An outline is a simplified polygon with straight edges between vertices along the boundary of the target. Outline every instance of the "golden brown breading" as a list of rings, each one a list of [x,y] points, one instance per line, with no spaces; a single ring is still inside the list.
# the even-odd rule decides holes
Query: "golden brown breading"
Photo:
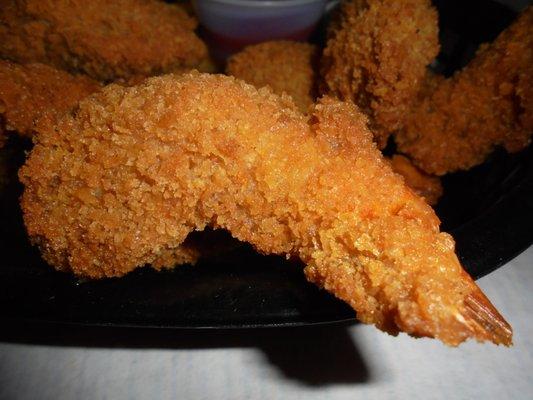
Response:
[[[226,69],[227,74],[243,80],[257,87],[270,86],[274,92],[280,95],[285,92],[291,96],[302,111],[306,112],[310,105],[314,103],[315,93],[316,65],[318,54],[316,46],[306,43],[286,41],[270,41],[246,47],[243,51],[232,56],[228,61]]]
[[[436,205],[443,192],[442,185],[438,177],[426,174],[413,165],[409,159],[401,155],[394,154],[390,159],[391,166],[393,171],[401,175],[404,179],[406,185],[413,190],[420,196],[424,198],[429,205]]]
[[[332,94],[344,100],[353,100],[370,118],[370,124],[379,147],[384,148],[390,135],[400,127],[402,118],[409,108],[411,102],[418,91],[426,72],[426,67],[436,56],[439,50],[437,13],[428,0],[400,0],[396,1],[376,0],[355,0],[343,4],[337,20],[333,23],[321,62],[322,92]]]
[[[462,70],[449,79],[433,76],[429,77],[426,87],[405,122],[405,126],[395,137],[399,150],[403,153],[408,154],[415,164],[428,173],[439,175],[459,170],[466,170],[483,162],[496,146],[502,145],[510,152],[518,151],[527,146],[533,133],[533,7],[530,7],[507,29],[491,44],[482,46],[473,60]]]
[[[99,83],[84,76],[75,76],[42,64],[32,64],[22,65],[0,60],[0,119],[0,130],[15,131],[24,136],[32,136],[38,123],[54,123],[65,113],[74,107],[82,99],[101,88]]]
[[[19,63],[40,62],[73,72],[83,72],[98,80],[109,81],[136,75],[149,76],[186,68],[196,68],[208,58],[207,48],[194,32],[197,22],[179,7],[154,0],[95,0],[91,1],[75,0],[3,0],[0,9],[0,56]]]
[[[299,257],[306,265],[306,277],[350,304],[361,320],[394,334],[401,330],[416,336],[435,337],[453,346],[469,338],[510,344],[512,331],[460,265],[454,251],[453,238],[439,231],[439,220],[430,207],[403,184],[374,145],[364,117],[352,104],[326,98],[313,107],[312,116],[303,115],[288,96],[279,97],[266,88],[259,90],[231,77],[195,73],[186,75],[150,78],[143,85],[128,88],[112,85],[80,102],[75,115],[68,115],[34,147],[19,175],[25,187],[21,202],[27,229],[32,241],[40,246],[44,258],[58,269],[93,278],[124,275],[139,266],[155,262],[157,268],[173,265],[163,257],[177,250],[190,232],[208,227],[227,229],[235,238],[252,243],[259,252]]]

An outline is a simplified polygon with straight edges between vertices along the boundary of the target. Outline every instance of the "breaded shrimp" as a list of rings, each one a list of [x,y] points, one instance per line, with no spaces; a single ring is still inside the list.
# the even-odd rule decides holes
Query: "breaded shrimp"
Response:
[[[305,113],[316,97],[315,90],[318,51],[316,46],[306,43],[286,41],[271,41],[249,46],[239,53],[232,56],[228,61],[226,69],[227,74],[243,80],[257,87],[270,86],[274,92],[280,95],[285,92],[290,95],[301,110]]]
[[[83,72],[97,80],[108,81],[139,75],[148,76],[179,70],[196,68],[206,63],[208,57],[207,48],[194,32],[197,22],[178,6],[154,0],[95,0],[91,1],[73,0],[1,0],[0,13],[0,57],[21,63],[40,62],[73,72]]]
[[[21,135],[31,137],[36,129],[37,124],[46,122],[53,124],[65,113],[71,110],[82,99],[94,92],[101,89],[101,84],[85,76],[75,76],[42,64],[32,64],[22,65],[0,60],[0,131],[15,131]]]
[[[320,73],[322,78],[321,91],[334,95],[343,100],[352,100],[369,116],[371,128],[380,149],[386,146],[388,137],[401,126],[401,122],[420,86],[426,73],[426,67],[436,56],[439,50],[437,13],[429,0],[400,0],[396,1],[374,0],[353,0],[343,4],[337,19],[332,23],[327,44],[322,56]]]
[[[302,112],[306,113],[314,101],[314,89],[316,77],[316,61],[317,51],[316,47],[310,44],[286,41],[272,41],[250,46],[230,58],[226,69],[226,73],[254,85],[257,89],[268,85],[277,94],[287,93],[291,96]],[[427,175],[413,166],[407,158],[396,154],[391,160],[391,165],[394,171],[404,177],[405,183],[418,194],[425,198],[429,205],[436,204],[442,193],[442,188],[439,178]]]
[[[466,170],[483,162],[496,146],[501,145],[510,152],[515,152],[524,148],[529,144],[533,130],[533,7],[529,7],[520,15],[518,19],[491,44],[482,46],[473,60],[462,70],[449,79],[429,75],[426,85],[405,121],[405,125],[395,137],[399,151],[408,155],[418,167],[429,173],[439,175],[459,170]]]
[[[424,198],[428,204],[435,205],[444,192],[439,177],[429,175],[423,172],[413,165],[409,159],[401,155],[395,154],[390,159],[390,163],[393,171],[403,176],[406,185],[413,190],[420,196]]]
[[[290,97],[274,95],[268,87],[260,90],[231,77],[195,73],[186,75],[149,78],[143,85],[128,88],[112,85],[81,101],[75,115],[66,115],[52,132],[42,135],[18,175],[25,187],[21,202],[29,238],[41,248],[43,258],[58,269],[91,278],[121,276],[142,265],[154,263],[156,268],[173,266],[173,256],[190,232],[210,227],[226,229],[239,240],[251,243],[260,252],[299,257],[304,263],[307,278],[352,305],[359,319],[395,335],[400,330],[415,336],[435,337],[453,346],[469,338],[510,344],[513,332],[461,266],[455,254],[453,238],[439,231],[439,221],[431,207],[404,185],[402,178],[395,174],[374,144],[364,116],[353,105],[325,97],[315,106],[310,117],[300,112]]]

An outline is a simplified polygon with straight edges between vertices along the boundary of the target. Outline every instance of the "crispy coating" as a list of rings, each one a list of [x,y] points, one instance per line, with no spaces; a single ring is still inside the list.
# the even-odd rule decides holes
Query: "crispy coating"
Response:
[[[228,61],[226,69],[227,74],[243,80],[257,87],[270,86],[275,93],[279,94],[286,93],[290,95],[301,110],[305,113],[314,101],[315,97],[316,66],[318,54],[316,46],[306,43],[286,41],[270,41],[246,47],[243,51],[232,56]]]
[[[400,329],[412,335],[435,337],[453,346],[468,338],[510,344],[512,331],[462,268],[455,254],[453,238],[438,231],[439,220],[430,207],[403,184],[403,179],[394,173],[373,142],[364,117],[353,105],[328,98],[320,100],[309,117],[300,112],[289,96],[278,97],[267,88],[259,90],[231,77],[195,73],[186,75],[150,78],[143,85],[128,88],[112,85],[82,101],[75,115],[66,115],[50,134],[42,135],[19,174],[25,188],[21,201],[25,223],[32,241],[39,245],[45,259],[57,268],[90,278],[121,276],[141,265],[154,263],[157,268],[173,266],[165,256],[179,250],[189,232],[209,227],[226,229],[239,240],[251,243],[260,252],[299,257],[305,264],[306,277],[350,304],[361,320],[395,335]]]
[[[431,75],[418,101],[406,118],[405,126],[395,137],[399,150],[409,156],[417,166],[429,173],[439,175],[459,170],[466,170],[483,162],[496,146],[502,145],[510,152],[519,151],[529,144],[533,130],[533,7],[529,7],[525,12],[491,44],[481,46],[475,58],[462,70],[449,79]]]
[[[208,57],[206,45],[193,33],[197,22],[180,7],[155,0],[89,0],[1,0],[0,11],[0,56],[19,63],[40,62],[73,72],[83,72],[98,80],[109,81],[121,78],[127,79],[133,75],[149,76],[186,68],[195,68],[206,62]]]
[[[393,171],[403,176],[406,185],[413,190],[420,196],[424,198],[428,204],[435,205],[444,192],[439,177],[428,175],[413,165],[409,159],[401,155],[395,154],[390,159],[390,163]]]
[[[15,131],[21,135],[31,137],[40,123],[54,123],[64,114],[76,106],[79,100],[100,89],[102,85],[85,76],[75,76],[42,64],[32,64],[22,65],[0,60],[0,131]]]
[[[334,95],[344,100],[353,100],[370,118],[370,125],[380,148],[385,147],[388,137],[401,126],[401,122],[418,90],[426,72],[426,67],[436,56],[439,50],[437,13],[428,0],[354,0],[343,4],[338,16],[330,28],[328,41],[321,60],[322,92]]]

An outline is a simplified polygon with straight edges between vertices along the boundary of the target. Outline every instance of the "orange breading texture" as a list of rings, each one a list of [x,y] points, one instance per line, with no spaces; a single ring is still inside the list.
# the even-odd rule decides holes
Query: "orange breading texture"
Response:
[[[429,173],[440,175],[459,170],[466,170],[483,162],[496,146],[502,145],[510,152],[518,151],[529,145],[533,131],[533,7],[529,7],[525,12],[491,44],[481,46],[475,58],[462,70],[458,72],[451,78],[445,79],[441,77],[429,76],[426,86],[405,122],[405,126],[395,137],[400,152],[408,154],[415,164]]]
[[[364,117],[353,105],[326,98],[320,101],[309,116],[302,114],[288,96],[279,97],[266,88],[259,90],[231,77],[194,73],[149,79],[142,85],[128,88],[112,85],[82,101],[75,115],[67,115],[54,129],[41,137],[19,174],[25,188],[21,201],[25,223],[32,241],[38,244],[45,259],[57,268],[90,278],[121,276],[146,263],[156,263],[156,267],[171,267],[172,256],[190,232],[208,227],[227,229],[237,239],[251,243],[259,252],[298,256],[304,263],[307,278],[352,305],[361,320],[394,334],[401,330],[416,336],[431,336],[454,346],[469,337],[509,344],[513,332],[462,268],[454,252],[453,238],[439,231],[439,221],[431,208],[402,183],[374,145]]]
[[[334,95],[344,100],[353,100],[370,118],[370,124],[379,147],[384,147],[390,134],[399,128],[403,117],[419,89],[426,72],[426,67],[437,55],[439,50],[438,37],[438,15],[429,0],[400,0],[396,1],[374,0],[354,0],[343,4],[337,19],[332,23],[327,44],[322,56],[320,72],[322,77],[321,92]]]
[[[180,7],[153,0],[97,0],[93,1],[73,0],[5,0],[0,8],[0,56],[19,63],[40,62],[73,72],[83,72],[96,79],[106,81],[138,75],[152,76],[156,74],[200,66],[207,61],[208,55],[206,46],[194,33],[197,22]]]
[[[75,107],[80,100],[101,88],[100,84],[85,76],[75,76],[42,64],[32,64],[22,65],[0,60],[0,117],[4,121],[0,121],[0,130],[15,131],[24,136],[32,136],[38,124],[44,121],[54,123],[65,113]]]
[[[286,41],[271,41],[249,46],[239,53],[232,56],[228,61],[226,69],[227,74],[243,80],[257,87],[270,86],[274,92],[280,95],[285,92],[290,95],[301,110],[305,113],[313,102],[315,97],[316,64],[318,55],[316,46],[306,43]]]
[[[429,205],[436,205],[443,192],[443,188],[439,178],[437,177],[426,174],[413,165],[409,159],[401,155],[394,154],[390,159],[391,166],[393,171],[403,176],[406,185],[415,191],[420,196],[424,198]]]

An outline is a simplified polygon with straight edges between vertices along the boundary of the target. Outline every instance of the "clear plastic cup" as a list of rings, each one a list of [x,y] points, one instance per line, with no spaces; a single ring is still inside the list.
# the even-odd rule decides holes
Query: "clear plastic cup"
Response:
[[[240,50],[245,46],[270,40],[306,40],[313,31],[324,12],[327,0],[194,0],[193,4],[203,29],[203,34],[211,49],[213,57],[220,62],[232,54]]]

